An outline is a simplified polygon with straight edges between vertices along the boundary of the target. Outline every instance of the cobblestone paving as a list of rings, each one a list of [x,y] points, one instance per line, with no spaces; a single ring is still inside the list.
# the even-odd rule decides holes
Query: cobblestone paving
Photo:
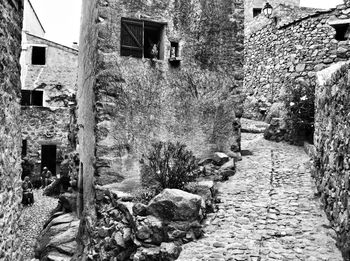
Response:
[[[220,193],[221,201],[218,212],[209,217],[205,231],[205,236],[198,241],[184,245],[183,250],[178,260],[183,261],[199,260],[212,261],[238,260],[240,261],[293,260],[319,261],[324,260],[334,261],[343,260],[340,251],[336,248],[334,239],[335,235],[321,209],[319,201],[314,198],[315,189],[309,172],[306,166],[308,159],[301,147],[296,147],[283,143],[275,143],[264,140],[261,134],[254,134],[244,133],[242,137],[242,149],[252,151],[253,155],[243,157],[242,161],[238,163],[236,175],[226,182],[220,185]]]

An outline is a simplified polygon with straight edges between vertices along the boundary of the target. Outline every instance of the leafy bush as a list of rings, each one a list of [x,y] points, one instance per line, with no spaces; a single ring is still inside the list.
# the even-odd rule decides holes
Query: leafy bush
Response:
[[[291,81],[286,87],[286,96],[285,103],[287,111],[287,124],[289,139],[292,143],[296,143],[300,142],[304,140],[313,141],[314,126],[315,106],[315,89],[311,86],[305,82],[301,81]]]
[[[152,146],[147,156],[143,156],[141,161],[142,165],[141,174],[141,182],[144,187],[152,187],[159,191],[165,188],[170,188],[183,189],[188,182],[195,180],[196,176],[194,172],[197,166],[195,157],[191,151],[186,150],[186,145],[180,143],[162,142],[155,142]]]

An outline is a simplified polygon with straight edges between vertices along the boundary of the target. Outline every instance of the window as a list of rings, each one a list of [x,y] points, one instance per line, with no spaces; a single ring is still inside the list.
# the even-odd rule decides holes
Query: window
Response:
[[[259,15],[260,13],[261,15],[262,9],[263,8],[253,8],[253,17],[255,17]]]
[[[46,47],[34,46],[32,48],[32,64],[35,65],[45,65],[46,63]]]
[[[32,106],[30,105],[37,106],[43,106],[43,91],[39,91],[35,90],[31,91],[32,90],[22,90],[21,92],[22,96],[21,103],[22,106]]]
[[[335,25],[332,25],[335,30],[336,30],[335,39],[339,41],[344,41],[348,39],[349,35],[348,31],[349,29],[349,24],[339,24]]]
[[[130,56],[138,58],[143,58],[164,59],[163,44],[164,24],[148,21],[122,18],[121,23],[121,56]]]
[[[179,57],[179,43],[177,42],[171,42],[170,58],[174,58]]]

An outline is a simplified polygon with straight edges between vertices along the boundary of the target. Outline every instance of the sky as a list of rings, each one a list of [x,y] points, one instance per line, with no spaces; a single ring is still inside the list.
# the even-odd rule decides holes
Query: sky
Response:
[[[300,2],[301,6],[310,7],[318,8],[322,8],[326,9],[328,8],[337,7],[335,6],[343,3],[343,0],[300,0]]]
[[[32,5],[33,5],[46,32],[45,38],[66,45],[71,46],[73,42],[78,42],[79,38],[80,24],[80,18],[81,14],[80,12],[82,0],[31,0]],[[343,0],[301,0],[301,6],[304,6],[318,8],[329,8],[334,7],[339,4],[343,3]]]
[[[45,38],[71,47],[73,42],[78,42],[79,40],[80,23],[81,11],[81,0],[30,0],[46,32]]]

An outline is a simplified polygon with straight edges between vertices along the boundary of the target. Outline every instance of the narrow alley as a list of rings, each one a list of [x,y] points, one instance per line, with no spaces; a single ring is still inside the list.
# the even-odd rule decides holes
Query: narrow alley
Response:
[[[308,157],[301,147],[292,146],[285,143],[277,143],[264,140],[263,134],[242,133],[242,149],[251,151],[252,155],[244,156],[242,161],[238,162],[236,175],[226,182],[220,185],[220,198],[219,211],[208,219],[204,239],[183,246],[183,250],[178,260],[184,261],[199,260],[214,261],[240,260],[255,261],[278,260],[300,260],[313,261],[330,260],[334,261],[342,260],[341,252],[337,249],[335,239],[335,232],[330,228],[319,201],[315,196],[314,182],[307,167]]]

